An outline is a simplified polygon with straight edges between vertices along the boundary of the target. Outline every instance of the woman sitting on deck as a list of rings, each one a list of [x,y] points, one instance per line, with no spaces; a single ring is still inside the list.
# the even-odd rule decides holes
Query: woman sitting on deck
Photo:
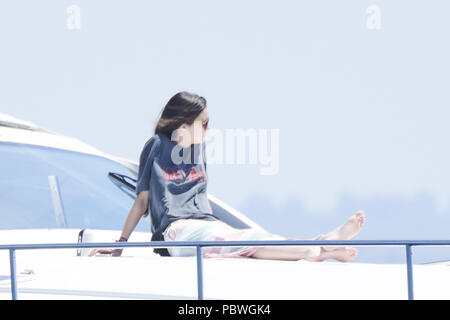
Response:
[[[301,240],[288,238],[251,228],[243,229],[236,229],[215,217],[207,197],[207,178],[204,137],[208,129],[209,115],[205,98],[186,92],[180,92],[173,96],[165,106],[158,121],[153,135],[146,143],[141,153],[136,191],[137,196],[125,222],[119,241],[127,241],[142,216],[147,216],[151,212],[152,241],[237,241],[260,240]],[[260,259],[322,261],[326,259],[334,259],[344,262],[354,259],[357,254],[356,248],[345,248],[309,246],[221,247],[203,247],[203,257],[248,257]],[[364,224],[365,216],[363,211],[358,211],[343,224],[331,232],[319,235],[311,240],[349,240],[358,234]],[[165,249],[153,249],[161,255],[180,256],[188,256],[195,255],[195,248],[172,247]],[[113,256],[119,256],[123,250],[113,250]]]

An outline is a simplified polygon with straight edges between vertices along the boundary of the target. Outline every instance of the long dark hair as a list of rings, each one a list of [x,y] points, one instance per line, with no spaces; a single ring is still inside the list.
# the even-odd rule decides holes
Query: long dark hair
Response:
[[[176,94],[170,99],[162,111],[159,120],[157,121],[154,133],[156,134],[161,133],[165,134],[170,139],[171,139],[173,131],[179,128],[184,123],[190,125],[207,106],[207,102],[205,98],[195,94],[184,91]]]

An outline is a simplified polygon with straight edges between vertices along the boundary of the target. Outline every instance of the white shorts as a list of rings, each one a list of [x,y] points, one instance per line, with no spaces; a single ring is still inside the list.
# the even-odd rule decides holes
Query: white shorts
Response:
[[[219,220],[214,221],[198,219],[180,219],[171,223],[163,233],[164,241],[231,241],[272,240],[288,240],[287,238],[252,228],[242,229],[237,229]],[[211,257],[249,257],[263,247],[246,246],[248,247],[236,247],[227,246],[223,247],[202,247],[203,257],[207,258]],[[192,247],[167,247],[171,256],[192,256],[196,255],[196,248]]]

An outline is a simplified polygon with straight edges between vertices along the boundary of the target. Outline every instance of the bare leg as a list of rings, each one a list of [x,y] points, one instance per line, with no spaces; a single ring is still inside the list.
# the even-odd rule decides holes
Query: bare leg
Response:
[[[264,247],[260,249],[251,256],[254,258],[260,259],[281,260],[288,260],[292,261],[304,259],[311,261],[320,262],[329,259],[335,259],[339,261],[344,262],[354,259],[357,254],[357,248],[346,248],[338,249],[334,247],[304,246],[287,246],[279,247],[271,246],[269,247]],[[312,240],[350,240],[359,233],[365,221],[365,217],[364,212],[360,210],[348,219],[345,223],[329,233],[319,235]]]
[[[264,247],[260,249],[251,256],[252,258],[274,260],[282,260],[295,261],[303,259],[314,262],[321,262],[327,259],[334,259],[343,262],[349,261],[355,258],[357,254],[357,248],[345,248],[328,251],[323,250],[320,246],[294,246],[290,247],[286,246],[284,247]]]
[[[266,247],[262,247],[251,256],[252,258],[274,260],[283,260],[294,261],[304,259],[320,258],[319,257],[321,253],[321,248],[318,246],[268,246]]]

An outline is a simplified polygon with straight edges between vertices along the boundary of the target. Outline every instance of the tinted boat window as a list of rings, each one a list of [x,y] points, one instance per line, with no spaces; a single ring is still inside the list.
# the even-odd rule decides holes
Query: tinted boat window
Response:
[[[127,175],[136,179],[136,174],[117,162],[97,156],[51,148],[21,144],[9,143],[0,143],[0,229],[45,228],[56,228],[60,227],[75,228],[88,228],[121,230],[134,199],[130,194],[122,191],[108,178],[108,172],[114,172]],[[150,231],[150,223],[148,218],[141,220],[135,231]],[[57,216],[62,213],[64,220]]]

